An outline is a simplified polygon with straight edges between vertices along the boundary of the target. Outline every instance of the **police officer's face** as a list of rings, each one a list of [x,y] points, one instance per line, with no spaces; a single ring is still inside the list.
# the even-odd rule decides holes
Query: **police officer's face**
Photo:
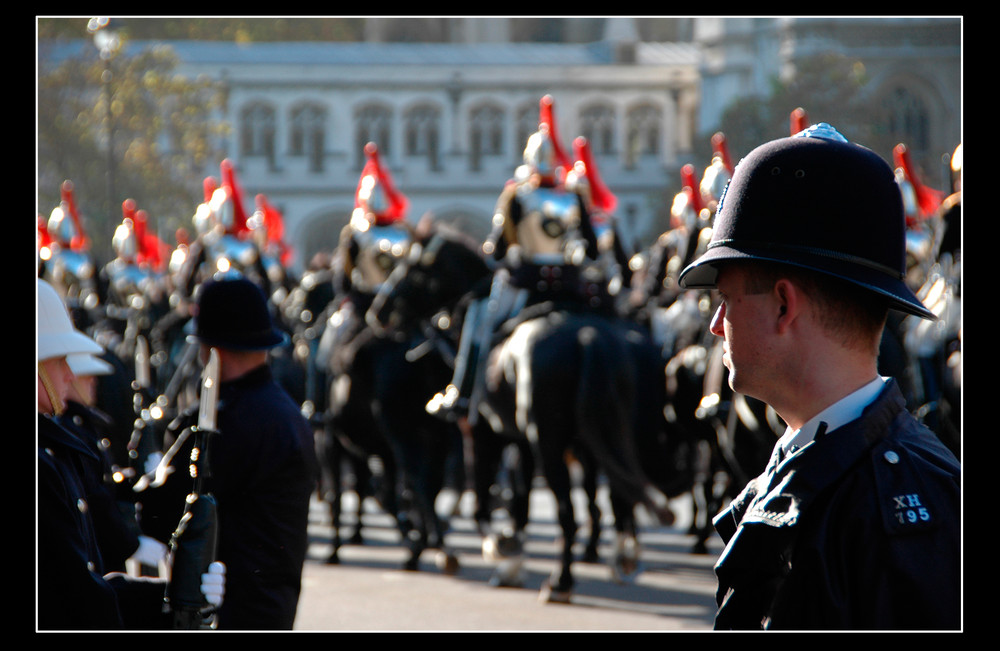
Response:
[[[772,339],[773,316],[777,308],[771,293],[747,294],[745,287],[746,271],[737,265],[725,265],[720,270],[717,285],[718,292],[721,303],[711,323],[711,332],[724,339],[724,349],[723,362],[729,372],[729,384],[733,390],[766,401],[771,396],[777,380],[779,359],[773,354]]]

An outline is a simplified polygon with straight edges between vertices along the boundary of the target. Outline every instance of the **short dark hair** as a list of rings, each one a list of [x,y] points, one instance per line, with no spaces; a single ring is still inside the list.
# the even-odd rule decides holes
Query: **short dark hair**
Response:
[[[748,261],[746,265],[747,272],[744,290],[751,295],[770,291],[779,279],[787,278],[800,287],[817,307],[817,318],[826,333],[848,347],[871,346],[876,356],[888,313],[888,300],[877,293],[835,276],[792,265],[760,261]]]

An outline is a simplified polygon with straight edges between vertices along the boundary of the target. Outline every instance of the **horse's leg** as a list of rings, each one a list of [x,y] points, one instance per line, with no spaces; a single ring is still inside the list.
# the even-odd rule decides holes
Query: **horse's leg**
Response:
[[[694,480],[692,487],[693,509],[693,518],[690,531],[696,539],[692,549],[693,553],[702,554],[707,552],[707,540],[711,536],[712,528],[710,520],[712,516],[713,500],[713,488],[712,458],[714,454],[711,444],[701,439],[697,444],[695,451]]]
[[[590,525],[590,531],[582,558],[582,562],[593,563],[599,562],[599,545],[601,533],[601,512],[597,502],[597,482],[599,471],[588,454],[581,451],[577,456],[582,469],[582,486],[586,495]]]
[[[621,499],[612,488],[610,495],[610,499],[615,519],[616,539],[611,564],[614,580],[619,583],[631,582],[640,571],[638,533],[635,517],[635,505]]]
[[[427,545],[428,526],[427,519],[427,506],[422,483],[420,458],[415,455],[414,445],[410,442],[392,441],[394,456],[397,462],[398,477],[395,481],[399,486],[397,493],[399,501],[397,519],[404,544],[409,554],[403,565],[403,569],[412,571],[418,569],[420,556]]]
[[[362,522],[363,504],[366,497],[371,495],[372,473],[365,460],[351,454],[344,454],[344,458],[350,465],[354,478],[354,489],[357,496],[356,526],[349,540],[350,544],[357,545],[363,545]]]
[[[571,567],[573,559],[572,548],[577,532],[577,526],[571,496],[571,484],[569,472],[561,451],[548,451],[542,455],[548,485],[555,498],[557,507],[557,518],[562,532],[561,549],[558,567],[543,587],[539,597],[543,602],[568,602],[574,585]]]
[[[436,561],[438,568],[447,574],[455,574],[459,570],[457,556],[446,544],[446,537],[450,524],[450,514],[444,517],[438,513],[436,508],[437,498],[444,490],[454,454],[456,438],[461,443],[459,431],[450,425],[435,419],[433,424],[439,429],[431,429],[430,433],[431,441],[426,448],[430,451],[431,457],[425,465],[430,470],[425,486],[428,503],[428,514],[430,527],[428,547],[438,550]]]
[[[492,489],[495,483],[505,443],[496,435],[485,421],[479,420],[473,428],[472,452],[473,456],[473,481],[476,503],[474,518],[479,534],[485,538],[491,533],[491,528],[493,505]]]
[[[324,431],[321,458],[324,465],[324,474],[326,478],[326,485],[321,497],[328,506],[331,521],[332,535],[332,550],[326,562],[330,564],[339,564],[339,550],[342,544],[340,533],[341,504],[342,490],[341,461],[343,449],[330,425]]]
[[[526,530],[529,520],[530,492],[535,472],[535,459],[532,449],[526,440],[520,440],[516,443],[518,459],[518,463],[512,474],[512,494],[510,504],[510,514],[514,523],[514,530],[521,536]]]
[[[520,587],[523,583],[523,567],[525,532],[528,522],[530,484],[534,473],[534,464],[531,450],[525,439],[513,442],[495,432],[485,419],[479,419],[472,427],[473,482],[476,498],[475,519],[477,530],[482,538],[482,555],[485,560],[496,565],[489,584],[496,587]],[[509,516],[511,523],[498,530],[493,527],[493,514],[498,497]],[[507,491],[500,480],[501,472],[506,474]]]

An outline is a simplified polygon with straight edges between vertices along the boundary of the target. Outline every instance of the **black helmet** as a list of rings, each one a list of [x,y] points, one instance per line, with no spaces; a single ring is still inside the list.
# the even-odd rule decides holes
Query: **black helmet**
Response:
[[[799,266],[838,277],[887,297],[890,308],[929,319],[936,318],[904,282],[906,269],[905,222],[901,196],[891,167],[873,151],[849,142],[828,124],[820,123],[793,136],[768,142],[751,151],[737,166],[720,202],[707,252],[684,270],[678,279],[682,288],[708,288],[716,286],[717,263],[734,260],[763,260]]]
[[[255,284],[239,274],[217,274],[200,288],[194,320],[195,324],[195,333],[189,337],[193,341],[232,350],[263,350],[272,348],[286,341],[287,336],[273,325],[264,292]]]

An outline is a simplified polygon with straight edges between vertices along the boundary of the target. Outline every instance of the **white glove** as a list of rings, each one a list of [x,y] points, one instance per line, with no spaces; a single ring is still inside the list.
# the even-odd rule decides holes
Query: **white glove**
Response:
[[[214,562],[210,564],[207,572],[202,575],[201,591],[205,596],[208,603],[216,607],[222,604],[225,588],[225,565],[221,562]]]
[[[157,451],[150,454],[144,462],[144,473],[148,474],[152,474],[155,472],[160,461],[164,456],[162,452]]]
[[[135,560],[145,565],[153,567],[157,567],[161,561],[166,558],[168,551],[168,547],[156,539],[142,535],[139,538],[139,547],[132,555],[131,560]]]

